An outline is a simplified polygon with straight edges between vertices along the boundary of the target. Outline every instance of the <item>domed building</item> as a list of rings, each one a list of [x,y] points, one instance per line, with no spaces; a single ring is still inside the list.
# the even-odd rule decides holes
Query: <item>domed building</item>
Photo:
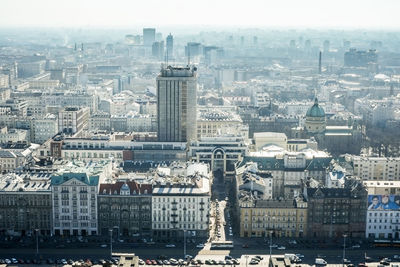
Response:
[[[305,131],[309,133],[314,134],[324,133],[326,129],[326,120],[325,113],[322,107],[319,106],[317,97],[316,99],[315,97],[314,105],[307,110],[306,116],[305,127]]]

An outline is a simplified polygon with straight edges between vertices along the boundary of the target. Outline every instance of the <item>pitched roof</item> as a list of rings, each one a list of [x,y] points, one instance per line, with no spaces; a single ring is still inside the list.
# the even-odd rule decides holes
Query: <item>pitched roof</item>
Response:
[[[99,176],[97,175],[93,176],[89,176],[85,173],[62,173],[64,174],[57,175],[53,175],[51,178],[51,185],[60,185],[72,179],[76,179],[90,186],[94,186],[98,185],[99,181]]]

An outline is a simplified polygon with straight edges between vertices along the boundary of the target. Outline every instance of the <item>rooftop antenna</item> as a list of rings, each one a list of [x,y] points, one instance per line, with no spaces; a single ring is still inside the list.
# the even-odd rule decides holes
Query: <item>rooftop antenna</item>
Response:
[[[168,47],[166,50],[166,56],[165,60],[166,62],[166,66],[168,66]]]
[[[188,44],[188,67],[190,64],[190,47]]]
[[[321,74],[322,70],[322,53],[320,50],[319,55],[319,74]]]

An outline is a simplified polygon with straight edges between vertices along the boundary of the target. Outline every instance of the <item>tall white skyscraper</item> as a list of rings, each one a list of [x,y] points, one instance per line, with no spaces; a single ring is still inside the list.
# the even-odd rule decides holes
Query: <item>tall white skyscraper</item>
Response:
[[[158,123],[158,141],[177,142],[184,142],[197,139],[197,120],[196,116],[197,100],[197,67],[186,67],[182,68],[169,66],[161,69],[161,72],[157,78],[157,101]]]

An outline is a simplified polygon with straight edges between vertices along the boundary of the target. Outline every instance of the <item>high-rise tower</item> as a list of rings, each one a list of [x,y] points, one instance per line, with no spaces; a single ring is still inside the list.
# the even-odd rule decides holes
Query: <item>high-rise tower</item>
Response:
[[[155,38],[156,32],[155,28],[143,28],[143,42],[144,46],[153,46],[151,45],[155,42]]]
[[[167,36],[166,41],[167,57],[169,58],[173,58],[173,37],[170,32],[170,34]]]
[[[195,67],[190,68],[189,66],[184,68],[167,66],[166,68],[162,68],[157,80],[157,102],[158,124],[158,140],[166,142],[184,142],[197,139],[197,112],[196,108],[197,104],[197,68]]]

